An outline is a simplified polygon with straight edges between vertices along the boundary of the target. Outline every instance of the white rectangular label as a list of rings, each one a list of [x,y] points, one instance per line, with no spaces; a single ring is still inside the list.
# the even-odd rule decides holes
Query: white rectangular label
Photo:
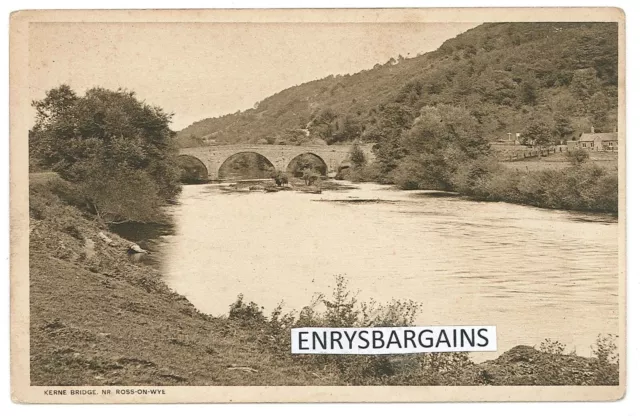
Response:
[[[440,352],[462,352],[497,351],[497,345],[496,326],[430,326],[426,327],[377,327],[355,328],[292,328],[291,333],[292,354],[397,354]]]

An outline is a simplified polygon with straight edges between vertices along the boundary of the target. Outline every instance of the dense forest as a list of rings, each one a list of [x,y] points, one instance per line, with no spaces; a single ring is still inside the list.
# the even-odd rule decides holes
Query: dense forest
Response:
[[[178,133],[177,138],[181,146],[193,146],[205,143],[286,143],[297,144],[305,142],[325,143],[348,142],[357,139],[380,143],[393,140],[403,131],[411,127],[423,108],[444,105],[466,109],[478,124],[478,134],[488,141],[505,138],[508,132],[524,132],[534,121],[544,125],[552,141],[559,142],[576,137],[593,126],[598,131],[612,131],[617,123],[617,23],[485,23],[445,42],[437,50],[413,58],[395,57],[370,69],[353,74],[331,76],[289,88],[265,99],[246,111],[196,122]]]

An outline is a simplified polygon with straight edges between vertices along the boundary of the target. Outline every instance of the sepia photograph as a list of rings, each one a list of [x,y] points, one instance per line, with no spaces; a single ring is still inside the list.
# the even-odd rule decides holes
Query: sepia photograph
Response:
[[[263,401],[616,400],[625,390],[625,229],[624,13],[614,9],[511,9],[280,10],[138,11],[29,11],[12,14],[11,66],[12,260],[12,369],[15,394],[24,401],[44,402]],[[360,386],[406,388],[395,397],[390,390],[349,390]],[[501,393],[503,386],[519,387],[511,396]],[[250,386],[271,386],[272,390],[250,390]],[[306,385],[304,391],[281,388]]]

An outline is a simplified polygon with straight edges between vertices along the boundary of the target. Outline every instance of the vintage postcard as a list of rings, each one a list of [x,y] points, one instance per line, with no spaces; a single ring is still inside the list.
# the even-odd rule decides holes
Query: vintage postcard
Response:
[[[611,8],[482,9],[426,9],[22,11],[11,15],[11,356],[13,401],[31,403],[319,402],[507,401],[608,401],[623,398],[626,384],[625,327],[625,21],[623,10]]]

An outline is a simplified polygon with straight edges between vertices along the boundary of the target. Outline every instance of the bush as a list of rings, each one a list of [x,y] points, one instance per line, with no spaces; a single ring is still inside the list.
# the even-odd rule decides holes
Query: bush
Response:
[[[499,166],[488,170],[473,182],[460,183],[455,189],[478,200],[499,201],[530,205],[546,208],[618,213],[618,181],[616,172],[609,172],[594,164],[584,163],[558,171],[548,170],[529,172],[521,172]]]
[[[269,346],[280,357],[296,360],[309,366],[311,370],[333,374],[346,384],[359,385],[408,384],[445,384],[455,378],[461,384],[470,383],[466,374],[458,376],[461,371],[472,364],[467,353],[439,353],[415,355],[385,355],[371,356],[349,355],[301,355],[291,356],[290,331],[296,327],[376,327],[411,326],[422,305],[410,300],[393,300],[387,303],[381,303],[371,300],[367,302],[359,302],[356,295],[349,290],[346,278],[342,276],[336,276],[336,284],[330,299],[319,293],[313,297],[309,306],[304,307],[299,313],[292,312],[285,314],[281,304],[274,310],[269,319],[265,318],[262,309],[252,302],[245,304],[241,294],[235,303],[231,305],[230,319],[245,326],[260,325],[263,338],[261,342]]]
[[[319,178],[320,177],[318,173],[314,170],[307,168],[302,173],[302,178],[304,181],[306,186],[310,186],[314,184]]]
[[[315,294],[310,303],[299,312],[284,313],[282,304],[278,305],[267,319],[262,308],[253,302],[245,303],[241,294],[231,306],[229,318],[233,323],[250,328],[258,343],[283,360],[291,360],[308,368],[309,372],[322,374],[348,385],[614,385],[618,384],[618,359],[616,339],[613,335],[599,336],[593,348],[595,358],[578,357],[574,352],[567,355],[565,344],[545,338],[536,351],[533,347],[517,346],[504,353],[497,359],[478,364],[472,362],[467,352],[384,355],[291,355],[290,331],[294,327],[379,327],[412,326],[421,304],[408,300],[393,300],[387,303],[381,303],[371,300],[367,302],[358,302],[357,293],[350,292],[345,276],[336,276],[336,284],[330,297],[320,294]]]
[[[540,345],[537,349],[541,352],[546,353],[554,355],[560,355],[565,353],[566,348],[566,344],[561,343],[558,341],[553,341],[547,337]]]
[[[421,358],[421,370],[417,378],[424,384],[433,385],[464,385],[481,384],[476,379],[472,372],[464,371],[475,366],[469,357],[469,353],[465,352],[459,352],[457,353],[443,353],[423,354]]]
[[[289,181],[288,175],[284,172],[280,170],[278,170],[274,173],[273,177],[274,181],[278,187],[279,186],[287,185]]]
[[[595,346],[592,346],[592,352],[596,358],[595,375],[597,385],[615,385],[619,384],[619,356],[617,344],[618,339],[617,335],[608,334],[606,335],[598,335]]]
[[[580,148],[575,150],[569,151],[564,155],[570,163],[575,166],[576,166],[581,164],[590,159],[590,155],[589,151]]]
[[[254,302],[245,303],[243,294],[239,294],[235,302],[230,305],[229,319],[240,323],[244,325],[250,326],[265,323],[266,319],[264,315],[264,307],[260,307]]]
[[[402,189],[412,190],[417,189],[444,190],[453,190],[452,179],[453,170],[442,161],[439,155],[426,154],[409,156],[402,160],[398,166],[392,173],[392,177],[395,183]]]
[[[614,364],[617,366],[619,363],[619,357],[617,343],[618,339],[617,335],[608,334],[604,336],[600,334],[597,338],[595,346],[592,346],[592,352],[595,356],[599,362],[604,363]]]
[[[316,296],[309,307],[304,308],[296,321],[292,323],[293,327],[360,327],[383,326],[406,326],[411,325],[421,305],[412,301],[393,300],[386,304],[380,304],[374,301],[358,303],[357,295],[349,291],[346,278],[338,275],[331,299],[320,295]],[[339,356],[323,355],[321,356],[300,356],[299,358],[314,367],[323,368],[340,377],[345,383],[358,385],[371,384],[383,384],[387,378],[399,373],[403,367],[403,363],[413,358],[405,356]],[[325,306],[323,311],[316,310],[319,305]]]
[[[336,179],[346,179],[355,182],[376,182],[384,184],[391,184],[394,182],[382,173],[381,167],[377,161],[375,161],[360,167],[351,167],[340,172],[342,177]]]
[[[110,173],[92,173],[81,183],[77,184],[79,195],[83,196],[93,213],[106,223],[116,223],[133,221],[140,222],[159,222],[163,220],[161,208],[166,201],[161,198],[157,183],[144,171],[129,169],[121,169]]]

